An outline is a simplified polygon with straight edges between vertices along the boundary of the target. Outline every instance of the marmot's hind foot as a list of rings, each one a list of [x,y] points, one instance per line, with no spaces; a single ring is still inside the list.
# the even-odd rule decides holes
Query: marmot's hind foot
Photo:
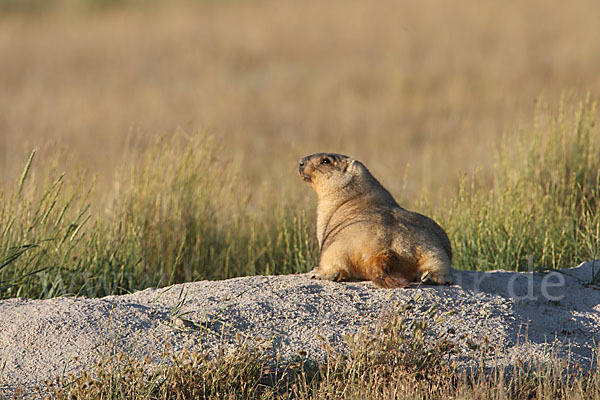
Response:
[[[385,288],[403,288],[409,286],[410,282],[402,273],[398,272],[401,268],[400,264],[401,262],[397,253],[392,250],[384,250],[372,257],[369,261],[371,264],[371,269],[373,272],[371,279],[378,287]]]
[[[420,279],[421,283],[428,285],[452,285],[453,283],[450,273],[431,273],[429,270],[422,275]]]
[[[410,282],[401,275],[396,273],[393,273],[379,277],[373,280],[374,284],[379,287],[387,289],[394,288],[403,288],[409,286]]]

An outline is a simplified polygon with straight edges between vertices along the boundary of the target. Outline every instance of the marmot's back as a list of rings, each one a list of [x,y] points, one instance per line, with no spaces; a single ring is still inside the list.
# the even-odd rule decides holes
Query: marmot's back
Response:
[[[401,287],[416,279],[422,279],[441,284],[450,282],[451,245],[444,230],[431,219],[423,215],[405,210],[398,205],[391,195],[372,175],[362,163],[350,157],[338,154],[320,153],[300,159],[299,172],[302,178],[314,189],[318,196],[317,219],[317,236],[320,248],[320,263],[308,274],[314,278],[334,280],[359,279],[368,279],[383,287]]]

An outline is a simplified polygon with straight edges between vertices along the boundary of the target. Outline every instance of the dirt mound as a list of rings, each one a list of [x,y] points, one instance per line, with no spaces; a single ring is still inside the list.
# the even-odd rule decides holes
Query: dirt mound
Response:
[[[0,302],[0,367],[0,393],[8,395],[21,385],[27,390],[58,375],[93,367],[99,358],[122,351],[150,356],[157,362],[167,342],[171,351],[201,346],[207,349],[234,346],[236,334],[243,337],[268,339],[285,358],[304,350],[312,358],[326,357],[317,333],[341,350],[345,349],[344,336],[374,327],[386,310],[391,310],[399,303],[414,302],[413,315],[421,315],[434,303],[440,313],[447,313],[445,321],[434,328],[439,333],[444,333],[462,347],[468,342],[477,342],[486,337],[501,350],[506,363],[533,352],[543,358],[551,345],[556,353],[584,366],[590,362],[600,337],[600,290],[598,286],[600,262],[582,263],[579,267],[544,274],[532,273],[453,271],[454,285],[445,287],[425,286],[389,290],[377,289],[371,282],[339,283],[310,280],[302,275],[245,277],[221,281],[203,281],[157,289],[148,289],[129,295],[100,298],[57,298],[48,300],[11,299]]]

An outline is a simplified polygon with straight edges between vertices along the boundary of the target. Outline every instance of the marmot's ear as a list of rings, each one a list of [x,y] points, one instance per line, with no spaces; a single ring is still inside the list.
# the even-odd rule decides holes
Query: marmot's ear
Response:
[[[356,161],[355,159],[347,159],[342,171],[345,173],[348,169],[352,170],[352,169],[355,165]]]

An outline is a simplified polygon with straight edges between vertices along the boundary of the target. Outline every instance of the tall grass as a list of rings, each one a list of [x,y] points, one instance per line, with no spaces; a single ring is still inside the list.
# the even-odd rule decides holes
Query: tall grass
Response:
[[[539,101],[532,130],[523,130],[516,134],[507,135],[496,155],[496,165],[489,176],[481,174],[470,180],[464,179],[457,196],[450,201],[442,218],[455,246],[455,267],[482,270],[498,268],[520,270],[531,268],[561,268],[574,266],[583,261],[600,258],[600,133],[596,124],[598,114],[597,103],[588,96],[577,104],[565,95],[561,99],[557,112],[552,112],[543,101]]]
[[[3,259],[0,270],[0,297],[29,296],[36,297],[40,296],[40,286],[33,283],[44,279],[49,274],[55,275],[63,273],[69,274],[79,266],[87,244],[85,232],[83,228],[90,219],[88,197],[89,191],[83,184],[84,178],[74,181],[67,181],[63,173],[51,180],[52,171],[38,179],[30,174],[30,168],[36,152],[32,152],[15,191],[11,195],[0,191],[0,259]],[[48,297],[60,295],[51,284],[44,289]]]
[[[93,212],[88,196],[93,187],[85,187],[85,176],[69,181],[61,174],[54,182],[38,184],[34,176],[30,176],[30,163],[35,162],[33,153],[22,176],[18,189],[11,194],[1,193],[6,199],[0,209],[1,228],[0,259],[4,259],[0,273],[0,297],[22,296],[43,298],[64,295],[80,295],[95,296],[124,293],[147,287],[201,279],[221,279],[250,274],[271,274],[304,271],[313,263],[314,249],[312,229],[303,212],[293,212],[286,206],[271,205],[254,213],[246,206],[250,189],[236,178],[227,159],[210,140],[200,135],[189,136],[182,134],[173,140],[162,139],[129,171],[122,173],[127,177],[118,183],[113,207],[103,212]]]
[[[36,161],[33,153],[14,189],[0,188],[0,298],[22,296],[40,298],[68,295],[98,296],[124,293],[147,287],[201,279],[223,279],[243,275],[305,272],[316,263],[317,254],[314,236],[314,206],[286,196],[292,186],[302,184],[291,169],[289,175],[290,186],[281,189],[257,208],[249,202],[253,190],[228,156],[211,140],[202,135],[188,135],[181,131],[174,139],[160,139],[140,160],[132,160],[116,180],[112,206],[100,211],[92,203],[93,181],[84,174],[69,176],[50,170],[33,173],[31,166]],[[597,114],[596,104],[589,96],[577,104],[564,97],[555,113],[540,102],[531,132],[526,130],[508,138],[498,151],[496,166],[487,177],[481,174],[463,182],[456,195],[450,198],[445,206],[431,211],[447,230],[454,246],[454,267],[477,269],[524,269],[533,266],[547,268],[568,267],[600,256],[600,217],[598,213],[600,194],[600,139],[595,121]]]

